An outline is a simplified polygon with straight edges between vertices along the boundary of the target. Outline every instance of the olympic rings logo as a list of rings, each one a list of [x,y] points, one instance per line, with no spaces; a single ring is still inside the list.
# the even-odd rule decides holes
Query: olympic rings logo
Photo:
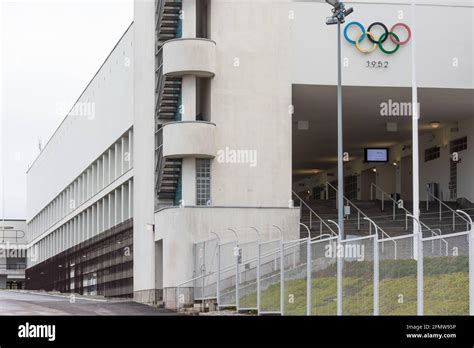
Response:
[[[392,26],[390,30],[388,30],[387,26],[380,22],[375,22],[370,25],[366,31],[365,27],[359,22],[354,21],[347,24],[344,30],[344,37],[350,44],[355,45],[360,52],[367,54],[373,52],[377,47],[386,54],[393,54],[399,50],[400,46],[407,44],[411,39],[412,33],[410,28],[407,24],[401,23],[397,23]],[[349,37],[348,30],[353,26],[357,26],[360,30],[360,32],[354,40]],[[394,31],[399,28],[403,28],[407,33],[407,38],[402,42],[399,37]],[[382,28],[384,32],[378,39],[375,36],[371,31],[376,25]],[[396,46],[393,50],[387,50],[383,45],[389,37]],[[371,43],[372,41],[373,46],[365,50],[361,46],[361,42],[367,37]]]

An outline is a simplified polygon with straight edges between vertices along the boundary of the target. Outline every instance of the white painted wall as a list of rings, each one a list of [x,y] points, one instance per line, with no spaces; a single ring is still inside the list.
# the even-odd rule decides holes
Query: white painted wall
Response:
[[[31,218],[45,206],[69,184],[92,162],[107,148],[111,145],[128,129],[132,126],[133,118],[132,100],[133,96],[132,88],[133,70],[133,27],[130,27],[116,46],[78,100],[79,104],[86,103],[94,112],[77,115],[68,115],[61,124],[29,170],[27,176],[27,220]]]
[[[291,100],[290,66],[289,61],[290,42],[288,12],[288,3],[277,0],[266,1],[211,1],[210,39],[216,42],[216,75],[211,81],[211,122],[216,123],[216,141],[217,151],[227,148],[235,150],[253,150],[257,152],[258,164],[254,167],[245,164],[223,163],[213,160],[212,169],[212,205],[226,206],[231,205],[288,207],[288,203],[291,198],[291,115],[289,111]]]
[[[284,240],[293,240],[299,238],[299,208],[265,208],[243,207],[198,207],[180,208],[176,207],[162,210],[155,214],[155,224],[156,228],[155,241],[163,240],[163,288],[175,287],[180,283],[193,278],[194,261],[193,254],[193,243],[216,238],[211,232],[217,233],[223,243],[235,240],[235,235],[227,229],[234,228],[239,238],[239,243],[258,240],[257,234],[248,226],[253,226],[258,229],[264,241],[282,238],[280,232],[271,225],[276,225],[282,229]]]
[[[419,87],[468,88],[474,88],[473,69],[473,53],[472,49],[473,35],[474,4],[470,0],[458,1],[426,0],[423,6],[417,6],[416,14],[417,22],[417,75]],[[292,82],[296,84],[309,84],[336,85],[336,45],[337,31],[336,26],[327,26],[324,21],[330,14],[331,7],[326,4],[320,4],[309,2],[292,2],[290,6],[292,11],[290,48],[291,58],[291,72]],[[396,54],[388,56],[377,50],[371,54],[363,54],[343,38],[342,53],[345,63],[343,71],[343,84],[351,86],[394,86],[398,87],[411,86],[411,43],[401,47]],[[366,28],[373,22],[381,21],[389,27],[398,22],[403,22],[411,26],[412,19],[409,1],[350,1],[345,1],[348,7],[354,7],[354,13],[348,17],[347,22],[358,21],[364,24]],[[366,68],[366,60],[389,61],[389,69],[374,69]],[[458,67],[453,66],[453,59],[458,59]],[[466,7],[455,7],[456,3]],[[432,4],[445,5],[443,6],[433,6]]]
[[[133,91],[134,101],[133,110],[134,136],[135,140],[134,147],[134,236],[133,240],[134,250],[134,298],[141,302],[154,302],[155,274],[155,248],[152,230],[147,229],[147,225],[153,225],[154,221],[154,135],[155,87],[155,34],[154,25],[155,17],[154,2],[146,0],[135,0],[134,5],[134,72]]]

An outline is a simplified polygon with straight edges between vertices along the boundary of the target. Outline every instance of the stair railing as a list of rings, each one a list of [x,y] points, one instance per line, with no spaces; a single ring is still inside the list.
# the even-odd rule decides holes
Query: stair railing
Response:
[[[310,231],[312,229],[313,221],[313,216],[318,223],[319,220],[319,225],[320,235],[324,234],[323,233],[323,226],[324,226],[330,231],[332,236],[337,236],[337,233],[327,224],[325,220],[320,217],[295,191],[292,191],[294,197],[300,202],[300,207],[301,215],[302,217],[303,209],[306,208],[309,212],[309,227]]]
[[[405,214],[405,230],[408,230],[408,217],[411,213],[405,208],[404,207],[402,202],[397,202],[391,195],[386,192],[381,188],[374,183],[371,183],[370,190],[370,192],[371,200],[375,200],[377,192],[381,192],[381,196],[382,212],[384,209],[384,205],[385,197],[387,197],[389,201],[392,201],[393,205],[393,220],[396,220],[396,210],[397,208],[403,210]],[[374,194],[375,191],[375,196]]]
[[[469,226],[470,222],[463,216],[450,207],[440,199],[436,197],[427,189],[426,194],[426,210],[429,211],[429,204],[430,198],[434,199],[435,201],[439,203],[439,221],[442,221],[442,212],[443,206],[446,207],[448,211],[452,213],[452,226],[454,232],[456,228],[456,216],[462,219],[462,220],[466,222],[466,231],[469,231]]]
[[[354,208],[357,212],[357,222],[358,230],[360,230],[361,216],[364,217],[368,217],[365,213],[352,202],[345,196],[344,197],[346,204]],[[329,182],[326,182],[325,186],[326,188],[326,200],[330,199],[329,198],[329,188],[330,188],[336,192],[337,195],[338,189]],[[370,223],[369,227],[369,231],[371,235],[372,233],[372,226]],[[336,209],[338,209],[337,198],[336,200]],[[383,232],[382,228],[381,231]]]
[[[164,168],[165,160],[163,156],[163,134],[162,127],[161,127],[157,130],[156,134],[157,140],[157,146],[155,150],[156,156],[156,163],[155,170],[156,176],[155,183],[156,195],[158,195],[158,191],[159,191],[164,172]]]
[[[379,191],[382,194],[382,200],[384,196],[386,197],[393,202],[393,209],[394,211],[393,216],[393,220],[397,219],[396,218],[395,211],[396,208],[403,210],[405,214],[405,229],[408,230],[408,217],[412,215],[412,213],[405,208],[402,203],[403,202],[398,202],[390,195],[374,183],[371,183],[371,196],[373,199],[372,191],[372,187],[375,188],[375,192]],[[441,233],[437,233],[423,222],[419,219],[421,226],[431,233],[432,236],[439,236],[443,235]]]
[[[345,196],[343,197],[345,200],[347,205],[352,206],[357,212],[358,226],[359,231],[360,229],[360,224],[361,216],[370,220],[370,218],[359,208],[351,201]],[[391,240],[394,244],[395,252],[395,256],[397,252],[397,242],[377,224],[376,225],[378,229],[381,233],[382,234],[381,238],[382,242],[382,253],[384,250],[384,244],[382,240],[387,239]],[[326,193],[327,195],[330,187],[332,189],[336,192],[337,195],[338,189],[328,182],[326,182]],[[369,226],[369,234],[372,235],[372,223],[370,223]],[[325,198],[328,199],[328,194]],[[336,201],[337,203],[337,198]]]

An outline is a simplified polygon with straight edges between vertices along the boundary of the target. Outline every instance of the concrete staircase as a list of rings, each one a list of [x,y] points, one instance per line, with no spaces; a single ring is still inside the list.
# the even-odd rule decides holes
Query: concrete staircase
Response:
[[[413,233],[413,222],[411,218],[406,219],[406,212],[396,207],[394,215],[392,202],[384,202],[384,210],[382,210],[382,205],[380,200],[372,201],[352,201],[355,205],[389,235],[396,236]],[[466,231],[467,227],[465,221],[456,214],[454,219],[455,223],[455,228],[453,231],[453,213],[445,207],[443,207],[440,221],[439,208],[439,204],[431,202],[427,211],[426,201],[420,203],[421,212],[420,215],[421,221],[433,230],[440,229],[444,235],[455,232]],[[351,206],[351,214],[346,217],[344,226],[346,235],[367,235],[370,233],[368,221],[363,220],[363,216],[358,217],[358,212]],[[327,200],[309,200],[305,202],[323,219],[326,220],[331,219],[337,222],[337,212],[335,199]],[[301,216],[301,222],[309,226],[310,222],[309,215],[309,211],[303,210]],[[319,232],[319,222],[312,220],[312,236],[316,236]],[[449,202],[444,202],[455,210],[460,208],[457,203]],[[412,202],[405,202],[404,206],[408,211],[412,211]],[[307,233],[303,227],[301,230],[301,237],[307,237]],[[474,217],[474,210],[470,208],[467,212]]]
[[[156,80],[155,93],[156,97],[155,104],[156,158],[155,167],[156,179],[155,186],[156,190],[157,206],[164,206],[178,203],[180,192],[180,185],[182,166],[182,159],[174,159],[164,158],[162,148],[163,141],[162,136],[162,126],[168,122],[177,121],[181,120],[179,109],[181,102],[181,98],[182,78],[163,76],[163,46],[166,41],[181,37],[181,21],[180,17],[182,8],[181,0],[157,0],[155,10],[156,26]]]

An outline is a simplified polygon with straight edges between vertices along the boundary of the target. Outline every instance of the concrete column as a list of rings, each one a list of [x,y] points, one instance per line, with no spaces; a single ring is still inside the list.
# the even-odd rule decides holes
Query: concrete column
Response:
[[[182,121],[196,121],[196,107],[197,103],[196,99],[197,93],[197,77],[190,75],[182,77],[182,104],[183,108]],[[195,158],[184,158],[182,164],[182,198],[185,205],[196,205],[196,173]],[[196,38],[196,0],[183,0],[182,4],[183,14],[183,38]]]
[[[183,105],[182,121],[196,121],[196,109],[197,81],[196,77],[191,75],[187,75],[182,78],[182,107]]]
[[[183,21],[183,25],[182,38],[196,38],[196,24],[197,22],[196,17],[197,9],[196,4],[196,0],[182,0]]]
[[[146,0],[135,0],[134,5],[134,110],[134,184],[134,193],[133,202],[134,206],[133,239],[134,250],[133,255],[134,263],[134,299],[139,302],[150,303],[155,302],[155,253],[154,232],[147,226],[154,223],[154,119],[155,97],[154,93],[155,77],[155,38],[154,23],[155,19],[154,2]]]
[[[192,205],[196,205],[196,162],[195,158],[184,158],[182,161],[182,198],[186,206]]]

